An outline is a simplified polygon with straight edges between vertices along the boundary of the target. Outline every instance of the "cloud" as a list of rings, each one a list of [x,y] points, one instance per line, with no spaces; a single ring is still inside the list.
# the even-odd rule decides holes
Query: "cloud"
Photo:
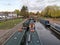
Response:
[[[3,10],[3,7],[4,7],[4,11],[6,9],[6,10],[14,10],[14,9],[19,9],[20,10],[22,8],[23,5],[25,5],[28,6],[29,11],[40,11],[43,10],[46,6],[48,6],[48,5],[59,5],[60,6],[60,0],[0,0],[0,9]],[[9,8],[9,7],[11,7]],[[6,8],[7,8],[7,9]]]
[[[28,4],[27,4],[29,8],[29,10],[39,10],[39,11],[43,10],[46,6],[51,5],[60,5],[60,0],[31,0],[33,1],[29,0]]]

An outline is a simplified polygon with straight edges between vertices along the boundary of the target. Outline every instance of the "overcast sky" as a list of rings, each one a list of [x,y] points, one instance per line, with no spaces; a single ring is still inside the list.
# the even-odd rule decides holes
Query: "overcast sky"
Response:
[[[46,6],[51,5],[56,5],[60,6],[60,0],[0,0],[0,11],[12,11],[16,9],[19,9],[20,10],[23,5],[29,6],[28,7],[29,11],[40,11],[46,7]]]

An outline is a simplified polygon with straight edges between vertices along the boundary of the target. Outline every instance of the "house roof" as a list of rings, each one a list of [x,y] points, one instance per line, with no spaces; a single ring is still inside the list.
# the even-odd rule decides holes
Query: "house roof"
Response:
[[[0,12],[0,16],[7,16],[7,14],[1,13]]]

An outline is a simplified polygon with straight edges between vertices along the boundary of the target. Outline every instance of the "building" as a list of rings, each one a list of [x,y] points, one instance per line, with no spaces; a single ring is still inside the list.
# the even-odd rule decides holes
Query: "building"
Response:
[[[0,12],[0,17],[1,21],[3,18],[3,20],[6,19],[10,19],[17,18],[17,14],[13,12]]]
[[[17,18],[17,14],[13,12],[9,12],[8,14],[8,18]]]
[[[3,20],[5,20],[7,16],[8,15],[3,12],[0,12],[0,21]]]

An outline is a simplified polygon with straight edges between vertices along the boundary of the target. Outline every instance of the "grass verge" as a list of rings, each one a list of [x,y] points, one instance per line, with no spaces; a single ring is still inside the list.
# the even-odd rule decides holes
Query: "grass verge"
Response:
[[[24,20],[22,19],[11,19],[13,20],[9,20],[1,22],[0,23],[0,29],[4,29],[4,30],[12,28],[17,24],[21,22],[22,21]]]

